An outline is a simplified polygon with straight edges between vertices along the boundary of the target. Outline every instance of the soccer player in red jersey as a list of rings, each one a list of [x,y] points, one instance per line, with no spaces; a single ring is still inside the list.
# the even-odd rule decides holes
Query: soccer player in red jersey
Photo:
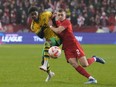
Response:
[[[57,22],[56,20],[58,26],[57,28],[52,26],[51,24],[53,24],[49,22],[49,25],[52,30],[59,35],[62,40],[62,49],[64,50],[65,56],[67,60],[67,62],[71,64],[76,70],[78,72],[82,75],[86,77],[87,79],[88,77],[88,82],[87,80],[86,84],[97,83],[97,80],[90,75],[83,67],[86,67],[90,65],[95,62],[98,62],[102,64],[105,64],[105,61],[101,58],[99,58],[95,56],[92,57],[87,59],[83,50],[80,44],[75,37],[72,30],[72,25],[70,21],[66,19],[66,14],[64,10],[59,10],[57,13],[56,18]],[[79,63],[80,61],[80,65]]]

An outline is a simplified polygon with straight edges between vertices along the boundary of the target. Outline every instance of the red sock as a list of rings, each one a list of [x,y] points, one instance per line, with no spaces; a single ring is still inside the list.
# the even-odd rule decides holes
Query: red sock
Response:
[[[75,67],[76,71],[77,71],[82,75],[86,77],[87,78],[91,77],[90,76],[90,75],[83,67],[79,66],[76,68]]]
[[[95,59],[93,58],[88,58],[87,60],[89,65],[90,65],[95,62]]]

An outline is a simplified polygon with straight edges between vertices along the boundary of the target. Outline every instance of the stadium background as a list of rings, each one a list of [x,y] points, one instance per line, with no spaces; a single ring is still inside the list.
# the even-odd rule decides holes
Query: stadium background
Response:
[[[0,42],[2,44],[7,44],[12,43],[17,44],[15,43],[24,44],[31,44],[35,42],[35,44],[37,43],[41,43],[41,39],[36,37],[35,34],[33,37],[33,35],[31,36],[32,40],[30,39],[26,39],[30,41],[25,42],[26,38],[29,36],[28,34],[25,35],[25,33],[29,33],[29,34],[31,33],[30,28],[30,24],[31,20],[28,15],[28,8],[33,5],[37,5],[40,10],[44,11],[46,10],[54,12],[60,8],[66,9],[67,17],[72,22],[73,26],[73,30],[75,33],[86,33],[85,36],[82,35],[78,37],[78,34],[75,34],[77,38],[77,39],[81,37],[81,38],[88,39],[86,38],[90,39],[90,42],[85,42],[88,40],[82,41],[80,41],[81,43],[86,44],[95,44],[115,44],[116,42],[115,38],[111,38],[114,37],[116,37],[115,34],[110,34],[116,32],[116,1],[114,0],[0,0]],[[91,40],[91,33],[94,33],[93,37]],[[102,33],[103,34],[98,34],[98,33]],[[22,33],[22,34],[18,34],[18,33]],[[105,34],[103,33],[107,33],[107,35]],[[89,35],[87,34],[88,32],[89,34]],[[13,34],[8,34],[11,33]],[[35,40],[36,38],[36,42]]]
[[[28,16],[28,8],[32,5],[34,5],[39,6],[37,7],[43,11],[46,10],[52,11],[54,12],[60,8],[62,8],[66,10],[67,16],[68,19],[71,20],[71,21],[73,25],[73,29],[74,31],[83,32],[116,32],[116,1],[114,0],[0,0],[0,31],[3,32],[30,32],[29,25],[30,19]],[[96,31],[99,30],[101,31]]]

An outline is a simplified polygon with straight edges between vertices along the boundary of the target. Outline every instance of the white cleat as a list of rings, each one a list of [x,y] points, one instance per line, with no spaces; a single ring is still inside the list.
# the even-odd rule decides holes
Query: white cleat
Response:
[[[54,75],[55,77],[55,73],[50,71],[50,72],[47,77],[45,81],[46,82],[48,82]]]
[[[44,71],[47,71],[47,67],[42,65],[41,67],[40,65],[40,69]]]
[[[84,83],[87,84],[96,84],[97,82],[97,80],[95,79],[90,79],[86,82]]]

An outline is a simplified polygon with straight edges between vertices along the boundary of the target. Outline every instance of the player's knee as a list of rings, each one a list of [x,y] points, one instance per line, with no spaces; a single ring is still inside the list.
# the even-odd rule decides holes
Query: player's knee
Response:
[[[81,65],[81,66],[85,67],[89,66],[88,62],[86,58],[86,56],[82,56],[79,60],[79,61]]]
[[[88,67],[90,65],[88,64],[80,64],[84,67]]]
[[[45,44],[46,47],[50,47],[50,42],[48,41],[46,41]]]

